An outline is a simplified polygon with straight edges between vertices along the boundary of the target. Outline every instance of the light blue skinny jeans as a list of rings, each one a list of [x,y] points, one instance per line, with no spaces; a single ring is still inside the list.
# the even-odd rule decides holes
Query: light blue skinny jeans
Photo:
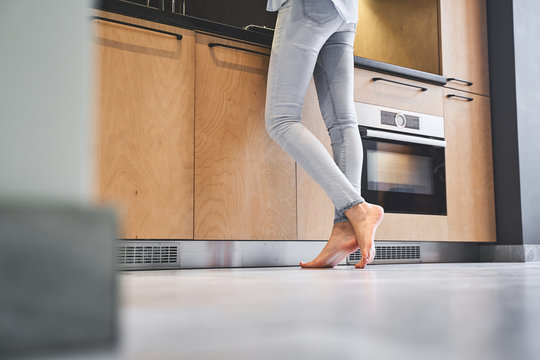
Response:
[[[344,213],[348,209],[364,201],[360,194],[360,187],[363,153],[353,98],[354,66],[353,47],[356,23],[346,23],[337,11],[331,0],[288,0],[279,8],[272,46],[268,74],[265,113],[266,128],[269,134],[326,192],[335,206],[334,223],[343,222],[348,220]],[[331,140],[333,159],[321,143],[301,122],[301,115],[305,96],[312,76],[313,76],[322,115]]]

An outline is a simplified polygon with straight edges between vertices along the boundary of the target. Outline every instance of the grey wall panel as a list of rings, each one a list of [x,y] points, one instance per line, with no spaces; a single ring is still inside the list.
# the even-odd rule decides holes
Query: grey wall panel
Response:
[[[523,239],[523,244],[540,244],[540,145],[540,42],[537,38],[540,34],[540,23],[538,19],[540,12],[540,2],[536,0],[520,0],[513,2],[515,61],[516,100],[518,132],[520,180],[521,184],[521,196]]]
[[[91,157],[90,91],[91,33],[88,18],[90,14],[89,1],[58,0],[54,1],[31,0],[25,1],[4,1],[0,2],[0,182],[0,196],[23,196],[86,202],[90,199],[90,184],[92,176]]]

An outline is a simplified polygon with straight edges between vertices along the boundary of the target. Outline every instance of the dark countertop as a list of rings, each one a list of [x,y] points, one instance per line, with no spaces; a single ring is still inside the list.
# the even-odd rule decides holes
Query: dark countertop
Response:
[[[93,2],[93,7],[97,9],[151,21],[168,25],[211,33],[217,35],[225,36],[252,43],[265,47],[271,48],[272,40],[272,36],[267,34],[258,32],[190,16],[174,13],[121,0],[101,0]],[[360,57],[354,56],[354,63],[355,67],[361,68],[410,79],[437,85],[442,85],[446,84],[446,78],[440,75],[434,74]]]

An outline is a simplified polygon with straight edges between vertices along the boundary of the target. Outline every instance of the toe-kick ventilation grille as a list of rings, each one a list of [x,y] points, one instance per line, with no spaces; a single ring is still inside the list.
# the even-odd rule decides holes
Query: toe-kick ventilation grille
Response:
[[[376,254],[374,262],[384,263],[405,262],[420,262],[421,258],[420,251],[420,245],[376,245]],[[356,263],[361,260],[361,254],[359,250],[358,250],[348,255],[347,262],[351,264]]]
[[[166,264],[179,265],[179,257],[178,246],[143,245],[118,245],[117,262],[120,265],[151,264]]]

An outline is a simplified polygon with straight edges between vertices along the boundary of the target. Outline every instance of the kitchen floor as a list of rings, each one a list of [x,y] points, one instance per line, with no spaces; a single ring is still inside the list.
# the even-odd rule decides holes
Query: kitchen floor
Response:
[[[265,268],[124,272],[119,275],[121,302],[119,314],[121,336],[116,353],[103,355],[99,358],[143,359],[425,359],[540,359],[540,263],[469,263],[457,264],[370,265],[364,271],[345,265],[327,270],[314,270],[295,268]]]

